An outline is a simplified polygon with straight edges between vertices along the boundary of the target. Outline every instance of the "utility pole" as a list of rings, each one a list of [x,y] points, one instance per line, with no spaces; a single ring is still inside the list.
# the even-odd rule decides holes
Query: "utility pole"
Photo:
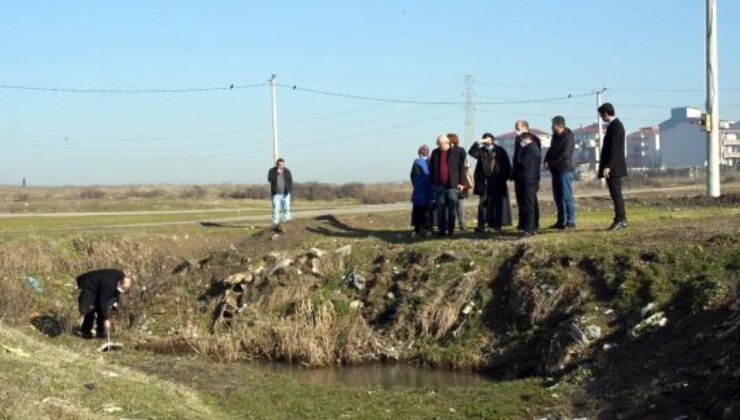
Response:
[[[272,121],[273,143],[273,164],[280,158],[278,146],[278,133],[277,114],[276,91],[276,74],[272,74],[270,81],[271,88],[272,110]]]
[[[600,156],[603,143],[604,135],[603,124],[602,120],[598,111],[602,104],[602,95],[606,90],[606,86],[599,91],[596,92],[597,112],[597,119],[598,135],[597,144],[595,148],[595,169],[597,172],[599,167],[600,161]],[[606,184],[606,179],[602,177],[601,182],[602,189]]]
[[[716,0],[706,0],[706,7],[706,95],[707,101],[706,105],[707,145],[707,195],[714,197],[720,197],[720,149],[719,104],[718,95],[719,91],[718,72],[717,20],[716,13]]]
[[[475,134],[474,111],[475,107],[473,102],[474,92],[473,85],[474,81],[472,75],[466,75],[464,79],[465,87],[465,124],[464,147],[466,151],[469,145],[476,141],[474,138]]]

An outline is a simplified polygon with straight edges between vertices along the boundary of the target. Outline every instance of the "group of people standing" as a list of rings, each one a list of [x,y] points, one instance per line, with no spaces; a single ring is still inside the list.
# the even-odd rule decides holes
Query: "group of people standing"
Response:
[[[438,136],[435,149],[431,151],[427,145],[420,147],[411,171],[413,209],[412,214],[413,235],[431,235],[435,228],[439,237],[454,235],[457,218],[463,231],[465,224],[462,200],[470,189],[479,197],[477,224],[476,232],[485,232],[487,228],[497,231],[512,224],[508,182],[513,180],[518,212],[517,229],[522,237],[534,236],[540,228],[539,221],[540,215],[537,195],[539,188],[541,168],[548,169],[551,175],[553,197],[557,210],[557,220],[551,229],[572,230],[576,229],[576,208],[573,190],[575,175],[575,138],[562,115],[552,118],[552,142],[543,159],[541,140],[530,131],[528,121],[520,120],[515,123],[516,134],[514,152],[511,161],[504,148],[496,144],[496,138],[487,132],[467,152],[459,146],[458,136],[453,133]],[[598,109],[601,118],[608,124],[601,151],[598,176],[605,179],[614,204],[615,218],[608,230],[621,230],[627,227],[625,211],[621,188],[621,179],[627,175],[625,156],[625,132],[622,123],[616,118],[613,105],[606,103]],[[472,184],[468,177],[468,155],[477,161]]]

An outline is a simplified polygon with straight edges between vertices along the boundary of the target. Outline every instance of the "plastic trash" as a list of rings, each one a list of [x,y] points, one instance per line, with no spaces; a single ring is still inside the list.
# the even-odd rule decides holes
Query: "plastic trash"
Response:
[[[24,278],[24,282],[34,293],[38,294],[42,294],[43,290],[40,281],[36,278],[31,276],[27,276]]]

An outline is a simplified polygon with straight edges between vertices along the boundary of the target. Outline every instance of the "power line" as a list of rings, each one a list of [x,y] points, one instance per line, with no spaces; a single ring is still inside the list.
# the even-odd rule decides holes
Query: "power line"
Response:
[[[0,84],[0,89],[9,90],[52,92],[71,93],[94,94],[149,94],[172,93],[187,93],[237,90],[254,88],[268,85],[266,83],[258,83],[254,84],[238,85],[232,84],[225,86],[200,87],[180,88],[149,88],[145,89],[131,88],[70,88],[58,87],[36,86],[18,85]]]

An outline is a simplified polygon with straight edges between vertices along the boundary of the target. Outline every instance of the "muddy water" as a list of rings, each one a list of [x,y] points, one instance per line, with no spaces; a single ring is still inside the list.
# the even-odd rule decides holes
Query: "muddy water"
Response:
[[[447,370],[427,369],[403,365],[375,365],[352,367],[309,368],[283,363],[221,363],[198,356],[182,356],[155,354],[143,355],[139,354],[134,357],[124,357],[125,364],[150,374],[174,381],[196,385],[202,388],[237,388],[248,384],[253,376],[277,376],[291,379],[303,385],[325,385],[368,389],[377,388],[410,388],[444,389],[458,387],[475,387],[491,382],[486,377],[476,374],[455,372]]]
[[[489,382],[487,378],[476,374],[455,372],[446,370],[428,369],[402,365],[375,365],[352,367],[307,368],[289,364],[274,363],[270,364],[253,365],[254,368],[289,377],[300,383],[310,385],[322,385],[331,384],[349,387],[370,388],[430,388],[437,389],[455,387],[470,387],[479,385]]]

